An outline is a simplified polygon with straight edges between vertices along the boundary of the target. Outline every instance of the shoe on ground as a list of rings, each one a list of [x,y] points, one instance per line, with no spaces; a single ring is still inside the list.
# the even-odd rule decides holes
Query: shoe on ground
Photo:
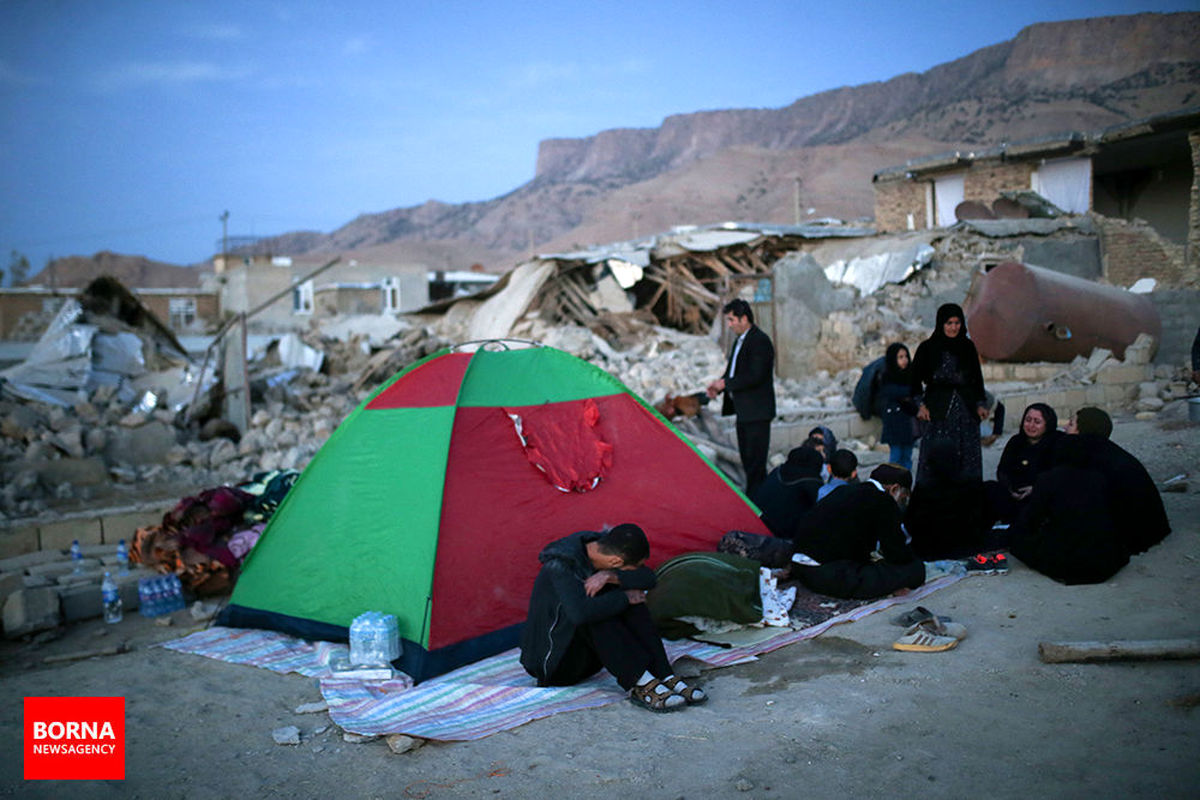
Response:
[[[893,649],[908,652],[942,652],[952,649],[957,646],[959,640],[953,636],[936,634],[932,632],[923,624],[917,624],[906,630],[905,634],[893,643]]]

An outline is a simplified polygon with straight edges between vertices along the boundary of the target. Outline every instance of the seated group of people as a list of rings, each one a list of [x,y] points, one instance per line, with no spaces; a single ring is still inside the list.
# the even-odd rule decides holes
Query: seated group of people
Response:
[[[928,478],[914,486],[911,471],[892,462],[875,467],[864,481],[857,478],[857,458],[848,450],[838,450],[831,431],[818,429],[755,489],[754,499],[773,537],[765,537],[762,553],[722,554],[724,561],[692,560],[714,580],[700,595],[737,616],[753,605],[756,589],[750,587],[760,564],[787,568],[787,576],[816,594],[840,598],[876,598],[923,585],[927,561],[964,558],[984,551],[1006,549],[1038,572],[1068,584],[1103,582],[1171,531],[1158,489],[1138,459],[1108,439],[1113,425],[1105,411],[1082,408],[1060,432],[1054,410],[1039,402],[1024,410],[1020,431],[1006,444],[994,482],[965,478],[954,469],[953,447],[927,440]],[[644,564],[649,554],[648,539],[637,525],[627,523],[602,532],[583,531],[549,544],[540,555],[542,568],[535,582],[522,641],[522,665],[544,686],[574,684],[606,667],[639,706],[661,712],[705,701],[705,694],[672,673],[646,594],[659,580]],[[668,616],[678,617],[680,609],[672,606]]]

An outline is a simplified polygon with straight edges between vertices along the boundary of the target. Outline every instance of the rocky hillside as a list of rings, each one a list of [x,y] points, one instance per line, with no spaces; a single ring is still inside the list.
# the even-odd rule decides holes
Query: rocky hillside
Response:
[[[300,231],[265,240],[257,246],[276,254],[339,252],[418,260],[438,268],[463,268],[476,262],[499,272],[534,252],[551,252],[658,232],[676,225],[729,221],[794,222],[797,190],[803,214],[847,219],[873,214],[871,175],[884,167],[951,149],[1022,139],[1070,130],[1091,130],[1200,103],[1200,12],[1119,16],[1032,25],[1008,40],[921,73],[904,74],[886,81],[835,89],[799,99],[785,108],[710,111],[670,116],[655,129],[615,129],[576,139],[548,139],[540,144],[534,179],[499,198],[455,205],[435,201],[361,216],[329,234]]]

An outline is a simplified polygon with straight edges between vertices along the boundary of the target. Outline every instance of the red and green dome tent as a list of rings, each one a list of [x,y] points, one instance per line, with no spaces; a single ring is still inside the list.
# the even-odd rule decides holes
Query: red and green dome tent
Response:
[[[277,630],[309,639],[347,640],[349,623],[367,609],[396,615],[403,642],[399,667],[419,681],[515,646],[544,544],[573,532],[629,522],[641,524],[651,542],[651,566],[688,551],[712,550],[729,529],[767,534],[754,506],[656,411],[606,372],[564,352],[548,347],[505,342],[443,351],[410,365],[385,383],[346,418],[305,469],[246,560],[221,624]]]

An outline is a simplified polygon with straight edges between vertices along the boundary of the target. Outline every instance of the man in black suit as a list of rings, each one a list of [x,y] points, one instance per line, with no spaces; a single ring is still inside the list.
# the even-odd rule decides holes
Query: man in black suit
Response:
[[[706,387],[710,399],[724,392],[722,415],[736,414],[736,429],[739,453],[746,476],[746,494],[750,495],[765,478],[770,435],[770,424],[776,413],[773,374],[775,354],[771,339],[753,323],[753,312],[746,300],[734,299],[723,307],[726,326],[737,336],[724,375]]]

